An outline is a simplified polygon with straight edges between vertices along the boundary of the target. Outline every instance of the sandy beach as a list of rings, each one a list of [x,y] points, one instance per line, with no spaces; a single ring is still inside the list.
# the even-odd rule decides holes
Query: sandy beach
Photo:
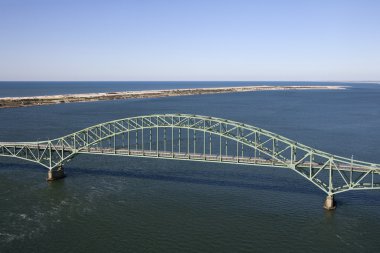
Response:
[[[9,108],[33,106],[78,102],[88,102],[106,100],[141,98],[153,98],[171,96],[183,96],[209,94],[243,92],[268,91],[299,90],[332,90],[345,89],[345,86],[242,86],[238,87],[224,87],[202,88],[177,89],[155,90],[131,91],[126,91],[102,93],[67,94],[57,95],[38,96],[26,97],[0,97],[0,108]]]

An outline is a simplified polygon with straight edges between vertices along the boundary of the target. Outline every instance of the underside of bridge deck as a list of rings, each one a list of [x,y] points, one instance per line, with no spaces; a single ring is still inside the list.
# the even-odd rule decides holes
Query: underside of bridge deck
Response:
[[[275,167],[290,169],[319,188],[328,195],[324,204],[325,209],[330,210],[335,209],[334,195],[340,193],[353,190],[367,190],[380,189],[380,165],[334,155],[299,143],[282,136],[257,127],[238,122],[213,117],[183,114],[157,114],[120,119],[95,125],[53,140],[33,142],[0,142],[0,156],[13,157],[37,163],[49,169],[47,180],[52,181],[65,177],[63,165],[80,154],[124,156],[220,163],[241,165]]]

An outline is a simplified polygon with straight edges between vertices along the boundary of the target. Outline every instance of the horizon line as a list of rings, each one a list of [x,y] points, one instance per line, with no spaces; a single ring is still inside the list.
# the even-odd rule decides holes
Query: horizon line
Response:
[[[339,82],[360,83],[380,83],[380,80],[0,80],[0,82]]]

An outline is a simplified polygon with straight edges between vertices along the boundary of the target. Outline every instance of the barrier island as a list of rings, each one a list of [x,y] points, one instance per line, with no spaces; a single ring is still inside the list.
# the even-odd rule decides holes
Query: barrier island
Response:
[[[54,104],[78,102],[87,102],[107,100],[143,98],[154,98],[176,96],[185,96],[207,94],[229,93],[244,92],[269,91],[303,90],[332,90],[345,89],[345,86],[241,86],[239,87],[222,87],[200,88],[171,89],[157,90],[126,91],[101,93],[68,94],[58,95],[33,96],[31,97],[0,97],[0,108],[8,108],[47,105]]]

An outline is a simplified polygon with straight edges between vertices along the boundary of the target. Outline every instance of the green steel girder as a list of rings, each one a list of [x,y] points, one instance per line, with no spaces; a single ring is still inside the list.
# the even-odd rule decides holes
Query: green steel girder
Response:
[[[145,157],[167,159],[184,160],[275,167],[291,169],[311,182],[326,193],[332,195],[351,190],[380,189],[380,165],[333,155],[296,142],[280,135],[259,128],[234,121],[219,118],[195,115],[181,114],[154,114],[127,118],[101,123],[53,140],[33,142],[0,142],[0,156],[14,157],[37,163],[51,170],[55,170],[80,153],[108,155]]]

